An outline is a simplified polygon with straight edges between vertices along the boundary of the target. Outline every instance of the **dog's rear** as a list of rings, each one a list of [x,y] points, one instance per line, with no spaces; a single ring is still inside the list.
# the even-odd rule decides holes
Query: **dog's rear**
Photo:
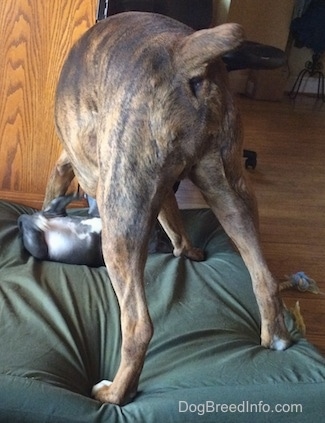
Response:
[[[145,299],[143,279],[149,235],[157,215],[173,243],[175,255],[183,255],[199,260],[203,258],[202,251],[193,248],[184,231],[172,189],[174,182],[187,176],[199,187],[206,200],[238,248],[249,270],[262,319],[261,342],[266,347],[284,349],[289,345],[290,339],[284,324],[277,285],[269,272],[259,246],[257,216],[255,200],[242,171],[241,155],[242,141],[239,117],[226,83],[226,74],[220,56],[227,51],[236,48],[242,40],[242,30],[238,25],[229,24],[195,33],[189,28],[164,16],[136,12],[116,15],[97,24],[85,34],[72,50],[64,66],[58,87],[56,102],[56,123],[64,150],[50,178],[45,202],[64,192],[75,174],[84,191],[96,198],[103,225],[103,253],[108,272],[121,308],[122,349],[120,366],[112,384],[102,384],[95,391],[96,398],[102,401],[123,404],[135,395],[148,344],[152,335],[152,326]]]

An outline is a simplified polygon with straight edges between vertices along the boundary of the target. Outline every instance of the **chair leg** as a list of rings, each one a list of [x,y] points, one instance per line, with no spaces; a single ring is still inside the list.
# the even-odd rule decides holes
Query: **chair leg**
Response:
[[[322,99],[323,102],[325,102],[324,83],[324,76],[323,72],[319,71],[317,72],[318,76],[318,86],[317,97],[318,99]]]
[[[295,99],[297,96],[299,92],[301,84],[305,75],[310,73],[309,72],[307,69],[303,69],[298,75],[294,84],[290,92],[289,91],[289,96],[291,99]]]
[[[248,169],[248,168],[255,169],[257,164],[257,154],[255,151],[243,149],[243,157],[246,158],[245,164],[245,168]]]

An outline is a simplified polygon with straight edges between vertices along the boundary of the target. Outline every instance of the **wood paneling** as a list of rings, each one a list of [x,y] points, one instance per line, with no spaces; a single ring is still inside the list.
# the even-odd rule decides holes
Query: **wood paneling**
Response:
[[[18,201],[37,206],[41,205],[49,172],[58,156],[60,149],[54,128],[53,111],[54,92],[62,64],[72,44],[94,23],[97,0],[55,0],[49,1],[27,0],[8,0],[2,4],[0,12],[0,90],[1,94],[0,115],[0,198]]]

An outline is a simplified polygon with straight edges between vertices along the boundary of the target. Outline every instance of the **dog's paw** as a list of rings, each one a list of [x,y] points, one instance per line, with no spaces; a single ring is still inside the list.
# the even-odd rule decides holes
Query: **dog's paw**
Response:
[[[122,406],[132,401],[136,394],[136,390],[132,391],[134,393],[130,394],[123,389],[122,391],[115,388],[113,388],[113,382],[107,380],[103,380],[92,387],[91,396],[98,401],[105,403],[115,404],[121,406]]]
[[[188,258],[194,261],[201,261],[205,260],[205,254],[203,250],[199,248],[193,247],[186,251],[186,252],[184,255]]]
[[[173,252],[173,253],[176,257],[183,256],[191,260],[196,261],[201,261],[205,260],[205,254],[203,250],[199,248],[194,247],[190,246],[192,247],[177,249],[176,247]]]
[[[278,337],[280,336],[274,335],[270,345],[270,349],[272,349],[276,351],[283,351],[290,347],[292,344],[293,343],[291,337],[283,338]]]
[[[93,386],[93,388],[91,391],[91,396],[99,401],[103,402],[107,402],[100,399],[103,395],[103,392],[106,392],[108,387],[114,382],[112,382],[109,380],[102,380],[102,381]]]
[[[289,333],[286,334],[281,336],[277,335],[273,335],[272,337],[268,337],[266,341],[266,339],[261,339],[261,345],[266,348],[276,351],[283,351],[290,347],[293,343],[293,341],[289,334]]]

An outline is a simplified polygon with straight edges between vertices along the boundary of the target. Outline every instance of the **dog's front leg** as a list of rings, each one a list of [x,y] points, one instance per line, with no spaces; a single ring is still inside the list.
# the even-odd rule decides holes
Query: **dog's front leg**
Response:
[[[186,233],[184,225],[180,213],[174,192],[171,188],[166,195],[161,208],[158,218],[160,223],[169,237],[173,245],[174,249],[173,253],[176,257],[180,256],[184,256],[192,260],[199,261],[204,260],[204,252],[200,249],[193,246]]]
[[[218,154],[206,156],[195,169],[192,175],[193,182],[197,185],[223,227],[237,247],[247,267],[250,274],[261,317],[261,344],[266,347],[278,350],[285,350],[291,343],[291,339],[284,322],[283,307],[279,294],[278,285],[270,273],[262,253],[258,233],[256,202],[247,184],[240,168],[236,171],[228,172],[224,167],[224,162]],[[231,174],[232,178],[226,176]]]
[[[69,158],[64,150],[63,150],[52,171],[51,172],[47,185],[45,196],[43,204],[43,209],[45,209],[53,199],[57,197],[65,194],[69,186],[75,175]]]

